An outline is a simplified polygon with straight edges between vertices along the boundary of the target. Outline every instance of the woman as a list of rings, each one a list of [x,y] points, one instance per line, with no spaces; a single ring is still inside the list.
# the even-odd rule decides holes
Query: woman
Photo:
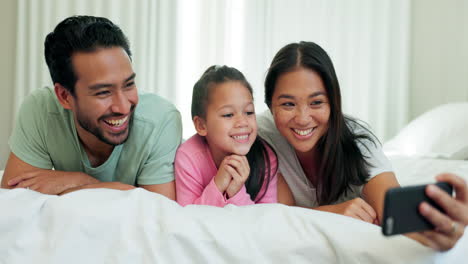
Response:
[[[265,80],[265,101],[270,110],[258,117],[259,133],[277,152],[279,161],[278,194],[280,202],[346,215],[372,223],[379,224],[382,218],[384,194],[387,189],[399,186],[390,163],[381,150],[380,144],[368,129],[356,120],[342,114],[340,89],[333,65],[327,53],[317,44],[309,42],[291,43],[282,48],[273,59]],[[440,181],[446,181],[453,185],[458,195],[454,199],[433,186],[427,188],[427,194],[446,210],[447,215],[442,214],[426,203],[421,204],[419,210],[426,218],[436,226],[435,230],[409,234],[408,236],[427,246],[440,250],[446,250],[452,248],[462,235],[468,222],[468,192],[465,181],[457,176],[447,174],[436,177]],[[283,176],[293,193],[280,192]]]

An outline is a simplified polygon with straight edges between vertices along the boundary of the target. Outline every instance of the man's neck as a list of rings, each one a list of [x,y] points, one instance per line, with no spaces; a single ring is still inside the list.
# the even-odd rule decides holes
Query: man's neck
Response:
[[[112,153],[114,146],[105,143],[92,134],[82,128],[77,123],[76,125],[78,137],[86,153],[90,163],[91,167],[97,167],[103,164],[109,158]]]

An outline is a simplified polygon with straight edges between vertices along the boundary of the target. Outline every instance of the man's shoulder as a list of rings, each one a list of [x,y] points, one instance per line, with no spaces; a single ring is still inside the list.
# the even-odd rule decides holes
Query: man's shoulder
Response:
[[[139,102],[137,107],[135,111],[135,118],[141,122],[150,123],[157,125],[164,123],[168,120],[174,119],[174,117],[180,118],[180,114],[175,105],[164,98],[156,94],[142,92],[139,96]]]
[[[59,113],[60,109],[59,104],[57,100],[54,92],[51,88],[47,87],[43,87],[35,90],[30,94],[26,97],[22,104],[23,108],[27,109],[30,114],[42,114],[43,112],[52,113]]]

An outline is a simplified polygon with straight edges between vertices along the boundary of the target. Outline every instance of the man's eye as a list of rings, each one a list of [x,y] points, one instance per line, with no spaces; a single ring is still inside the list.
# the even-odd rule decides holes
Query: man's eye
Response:
[[[224,117],[229,118],[233,116],[233,114],[231,113],[227,114],[223,114],[222,117]]]
[[[286,103],[282,103],[281,106],[291,107],[294,106],[294,103],[290,102],[284,102]]]
[[[126,84],[126,87],[131,87],[135,85],[135,82],[130,82]]]
[[[101,91],[97,93],[94,95],[99,96],[107,95],[111,92],[108,91]]]

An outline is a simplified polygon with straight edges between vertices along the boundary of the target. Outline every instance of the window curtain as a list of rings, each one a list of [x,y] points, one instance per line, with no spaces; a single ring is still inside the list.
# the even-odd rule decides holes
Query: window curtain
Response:
[[[88,0],[72,1],[50,0],[18,0],[18,24],[14,105],[15,113],[26,95],[35,89],[52,85],[43,54],[43,43],[46,35],[63,19],[71,15],[90,15],[105,16],[120,26],[129,38],[133,55],[133,60],[139,89],[157,93],[175,103],[183,117],[184,137],[188,139],[194,132],[190,114],[191,93],[193,85],[207,67],[213,64],[224,64],[235,67],[242,71],[253,86],[257,113],[266,109],[263,99],[263,82],[268,67],[275,53],[284,45],[302,40],[313,41],[322,46],[330,55],[334,63],[342,89],[343,107],[345,113],[368,122],[381,140],[385,140],[394,135],[408,120],[408,85],[410,2],[405,0],[288,0],[132,0]]]

